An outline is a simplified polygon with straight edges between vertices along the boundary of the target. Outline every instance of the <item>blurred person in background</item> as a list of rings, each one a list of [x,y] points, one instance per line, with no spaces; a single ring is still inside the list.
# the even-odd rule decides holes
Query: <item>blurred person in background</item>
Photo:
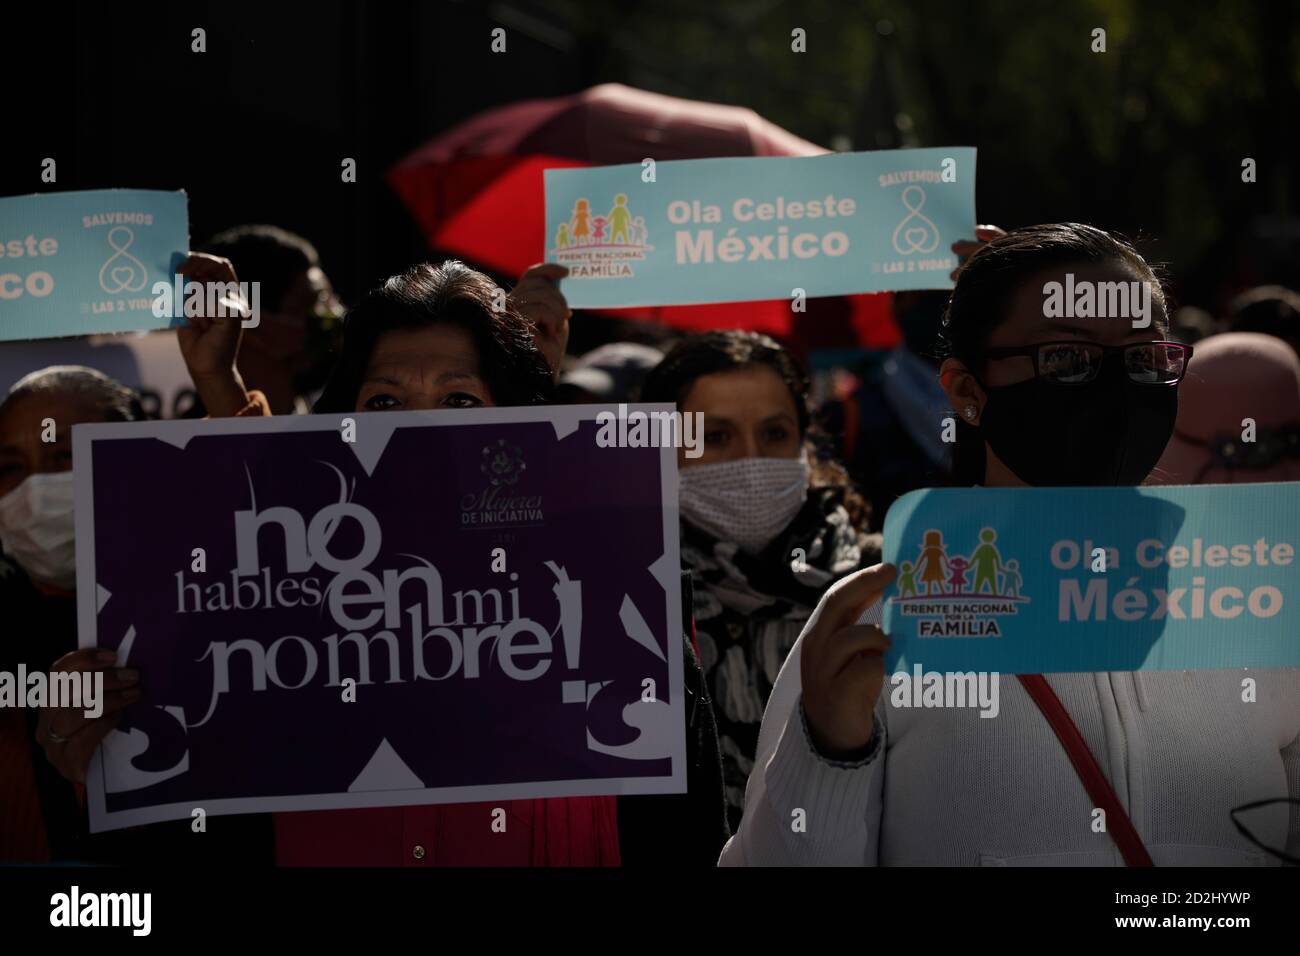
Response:
[[[1174,340],[1187,344],[1194,345],[1204,339],[1223,331],[1222,323],[1206,310],[1193,306],[1183,306],[1175,311],[1171,319],[1170,335]]]
[[[641,401],[671,403],[685,415],[703,414],[703,455],[693,459],[680,450],[681,559],[693,578],[694,617],[703,666],[714,703],[732,830],[740,823],[746,781],[753,766],[763,710],[780,668],[827,585],[880,559],[880,536],[866,534],[870,507],[854,489],[842,466],[820,453],[811,430],[807,378],[784,348],[765,335],[729,330],[691,336],[675,345],[642,384]]]
[[[1177,419],[1172,438],[1151,477],[1152,484],[1212,484],[1246,482],[1300,481],[1300,358],[1283,340],[1265,334],[1238,332],[1210,336],[1196,345],[1196,360],[1181,386]]]
[[[568,370],[561,375],[556,397],[558,402],[570,404],[617,403],[636,401],[642,383],[647,375],[663,358],[662,352],[648,345],[632,342],[614,342],[596,348],[577,359]]]
[[[817,415],[837,441],[838,452],[849,473],[870,502],[873,528],[882,528],[889,508],[897,498],[914,489],[946,485],[952,465],[951,444],[944,441],[945,421],[953,416],[937,377],[941,359],[937,354],[942,320],[949,296],[948,291],[903,291],[892,294],[892,311],[902,342],[880,361],[864,363],[856,389],[849,376],[849,394],[822,407]],[[978,225],[975,239],[958,241],[951,248],[961,263],[982,245],[1007,233],[997,225]]]
[[[1260,333],[1273,336],[1287,343],[1293,350],[1300,354],[1300,294],[1283,286],[1269,285],[1250,289],[1237,296],[1230,305],[1227,323],[1228,331]]]
[[[264,394],[274,414],[307,413],[328,372],[344,311],[313,245],[303,237],[273,225],[239,225],[216,234],[202,247],[205,252],[230,260],[241,279],[260,283],[260,322],[245,330],[239,365],[249,387]],[[195,414],[199,417],[206,411],[199,406]]]
[[[951,466],[951,445],[943,441],[943,420],[953,414],[938,380],[939,360],[934,354],[949,293],[940,291],[898,292],[893,295],[893,312],[903,341],[879,362],[865,368],[860,386],[839,406],[842,453],[850,475],[868,497],[876,527],[881,527],[888,509],[899,496],[918,488],[945,485]]]

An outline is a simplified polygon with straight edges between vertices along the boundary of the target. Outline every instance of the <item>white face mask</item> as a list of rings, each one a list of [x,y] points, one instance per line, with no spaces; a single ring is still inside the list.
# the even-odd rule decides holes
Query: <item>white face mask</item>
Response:
[[[73,474],[68,472],[33,474],[0,500],[0,545],[27,573],[34,581],[72,591],[75,585],[75,539],[73,509]]]
[[[733,542],[749,553],[758,553],[772,541],[790,524],[805,502],[810,478],[810,469],[806,454],[796,458],[745,458],[726,462],[685,467],[680,472],[679,498],[682,515],[689,522],[723,541]]]

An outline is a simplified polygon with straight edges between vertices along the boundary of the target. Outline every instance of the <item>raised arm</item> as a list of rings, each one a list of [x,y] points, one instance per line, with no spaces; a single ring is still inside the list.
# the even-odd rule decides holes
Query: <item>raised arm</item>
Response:
[[[722,866],[767,865],[875,865],[877,858],[886,731],[875,713],[884,680],[883,654],[889,641],[874,623],[854,624],[870,608],[866,620],[879,620],[877,601],[895,573],[891,565],[880,565],[843,579],[825,594],[779,673],[762,720],[756,762],[747,784],[744,814],[739,831],[726,843],[719,862]]]
[[[249,413],[249,408],[257,408],[260,393],[249,393],[236,366],[242,334],[241,317],[234,315],[220,317],[204,314],[188,317],[185,325],[177,329],[179,347],[197,391],[211,417],[229,417]],[[179,272],[195,282],[232,284],[238,281],[230,260],[202,253],[191,253],[180,267]],[[269,414],[269,405],[264,412]]]

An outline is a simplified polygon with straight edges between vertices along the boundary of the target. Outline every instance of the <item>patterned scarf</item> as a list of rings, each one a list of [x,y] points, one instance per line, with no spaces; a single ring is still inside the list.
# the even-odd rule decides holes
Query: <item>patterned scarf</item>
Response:
[[[693,611],[704,672],[713,700],[723,764],[729,818],[734,833],[739,827],[745,784],[753,765],[762,714],[781,666],[829,583],[880,560],[880,536],[863,534],[851,526],[840,489],[818,488],[809,490],[808,499],[790,524],[761,554],[752,555],[684,521],[682,527],[681,561],[692,574],[694,589]]]

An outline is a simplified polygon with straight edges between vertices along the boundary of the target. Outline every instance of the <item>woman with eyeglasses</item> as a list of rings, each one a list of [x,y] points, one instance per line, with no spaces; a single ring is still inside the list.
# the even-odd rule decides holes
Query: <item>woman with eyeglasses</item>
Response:
[[[858,623],[896,577],[893,565],[880,565],[839,581],[823,597],[776,681],[763,721],[741,827],[723,850],[721,864],[978,865],[1263,865],[1276,860],[1237,831],[1233,808],[1300,792],[1300,670],[1251,670],[1258,693],[1245,703],[1239,671],[1154,671],[1049,674],[1040,681],[1002,680],[999,715],[985,720],[977,708],[895,708],[883,690],[888,639],[875,624]],[[957,482],[995,487],[1141,484],[1156,465],[1174,429],[1181,383],[1192,348],[1166,339],[1167,319],[1157,277],[1131,245],[1093,227],[1067,223],[1019,229],[980,248],[961,268],[943,323],[948,355],[939,377],[959,421],[954,468]],[[1048,284],[1067,282],[1146,282],[1152,291],[1150,322],[1142,329],[1126,318],[1045,318]],[[1112,817],[1099,833],[1094,801],[1040,706],[1044,686],[1056,697],[1132,826]],[[1249,821],[1260,844],[1294,856],[1300,848],[1300,810],[1277,800],[1254,811]]]
[[[1178,418],[1171,441],[1151,477],[1152,484],[1220,484],[1254,482],[1300,481],[1300,356],[1281,338],[1253,332],[1232,332],[1211,336],[1198,343],[1196,366],[1181,388]]]

